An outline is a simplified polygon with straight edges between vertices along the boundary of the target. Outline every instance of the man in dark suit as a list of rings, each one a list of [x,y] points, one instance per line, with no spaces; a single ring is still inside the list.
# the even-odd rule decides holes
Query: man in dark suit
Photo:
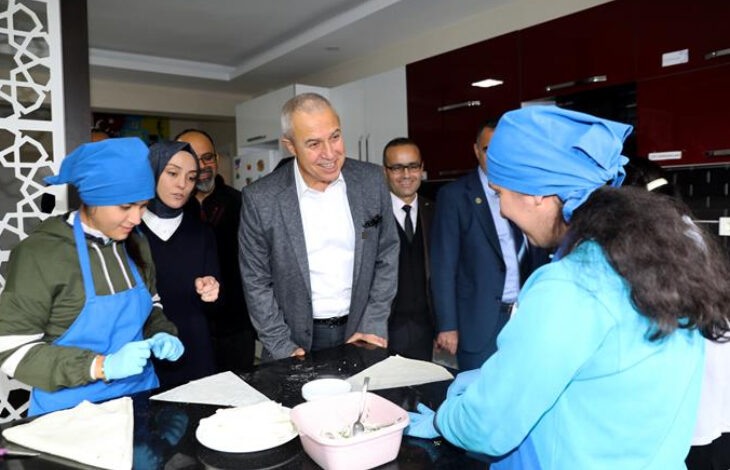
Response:
[[[547,253],[530,245],[522,232],[514,225],[500,215],[498,197],[488,185],[486,174],[486,151],[497,121],[491,120],[480,126],[473,149],[480,166],[458,180],[443,187],[438,194],[436,211],[431,234],[431,285],[435,312],[438,324],[437,346],[457,355],[459,369],[466,370],[478,368],[495,352],[497,335],[508,320],[521,286],[534,269],[547,261]]]
[[[282,111],[283,144],[296,157],[293,161],[243,189],[240,235],[240,264],[246,298],[252,321],[265,348],[263,360],[303,355],[305,351],[323,349],[347,342],[364,341],[387,348],[387,321],[396,289],[399,244],[388,191],[379,166],[346,158],[339,118],[326,99],[316,94],[301,94],[288,101]]]
[[[185,208],[192,215],[211,225],[215,233],[221,274],[222,295],[215,313],[209,319],[211,328],[214,352],[218,371],[237,370],[245,370],[252,367],[254,359],[255,333],[247,311],[238,264],[230,261],[238,256],[239,249],[237,236],[240,218],[241,198],[239,192],[226,184],[218,173],[218,157],[213,139],[207,132],[199,129],[186,129],[179,133],[174,140],[189,143],[197,155],[201,170],[194,197],[190,198]]]
[[[387,182],[391,192],[392,206],[400,240],[400,250],[398,268],[398,288],[389,319],[389,350],[406,357],[430,361],[432,359],[435,325],[431,307],[428,282],[429,272],[428,261],[429,231],[435,207],[431,201],[417,194],[423,172],[423,163],[419,149],[410,138],[400,137],[392,140],[386,144],[383,153],[383,162]]]

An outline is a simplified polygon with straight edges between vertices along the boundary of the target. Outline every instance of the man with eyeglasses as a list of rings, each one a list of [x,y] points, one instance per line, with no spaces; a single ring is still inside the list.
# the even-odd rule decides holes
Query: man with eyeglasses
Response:
[[[428,259],[429,231],[434,212],[433,202],[417,194],[421,183],[423,172],[423,163],[419,148],[410,138],[398,137],[387,143],[383,151],[383,162],[386,180],[391,193],[392,207],[397,226],[400,243],[398,282],[398,290],[392,305],[389,321],[389,349],[393,352],[409,358],[431,361],[433,355],[435,324],[431,307],[428,282],[429,272]]]
[[[200,163],[200,175],[196,187],[195,197],[191,197],[186,207],[212,226],[215,233],[221,274],[221,281],[222,294],[217,312],[210,317],[210,323],[218,371],[250,369],[253,364],[255,343],[255,331],[251,323],[245,301],[240,273],[237,261],[239,248],[237,235],[240,221],[241,199],[239,192],[226,184],[218,172],[218,157],[212,137],[205,131],[197,129],[187,129],[176,135],[175,140],[189,143],[197,155]]]
[[[508,320],[521,286],[533,270],[548,261],[545,251],[529,245],[526,238],[516,225],[501,216],[498,196],[488,185],[486,173],[486,155],[488,146],[497,124],[497,118],[483,122],[478,129],[474,152],[479,166],[458,180],[442,187],[437,196],[437,207],[431,234],[430,260],[431,264],[431,286],[438,331],[436,346],[456,355],[459,369],[467,370],[479,368],[496,350],[496,337]]]

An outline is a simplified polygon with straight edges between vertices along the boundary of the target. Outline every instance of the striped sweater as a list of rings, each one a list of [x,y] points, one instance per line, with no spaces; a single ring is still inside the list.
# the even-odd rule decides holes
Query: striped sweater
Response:
[[[42,223],[31,235],[16,246],[10,256],[5,288],[0,297],[0,370],[31,386],[51,391],[61,388],[83,385],[93,380],[90,374],[93,358],[98,352],[79,348],[55,346],[50,344],[65,332],[76,319],[85,303],[84,287],[71,224],[76,213],[65,216],[52,217]],[[135,284],[122,244],[106,239],[98,232],[84,227],[93,278],[97,295],[108,295],[129,289]],[[176,327],[163,315],[161,303],[155,287],[155,271],[148,245],[144,238],[134,232],[130,236],[135,238],[146,265],[139,270],[152,296],[153,309],[144,327],[145,339],[160,331],[177,334]]]

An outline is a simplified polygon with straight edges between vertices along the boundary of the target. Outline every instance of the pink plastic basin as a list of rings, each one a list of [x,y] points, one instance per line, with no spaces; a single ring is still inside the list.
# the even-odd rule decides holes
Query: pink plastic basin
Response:
[[[304,450],[315,462],[326,470],[362,470],[372,468],[394,460],[398,456],[403,430],[409,423],[408,415],[405,410],[376,394],[368,393],[363,421],[367,431],[355,437],[341,437],[340,432],[346,432],[355,421],[359,410],[361,396],[361,392],[352,392],[325,399],[300,404],[291,411],[291,418],[299,433]],[[371,429],[382,425],[386,426],[376,430]]]

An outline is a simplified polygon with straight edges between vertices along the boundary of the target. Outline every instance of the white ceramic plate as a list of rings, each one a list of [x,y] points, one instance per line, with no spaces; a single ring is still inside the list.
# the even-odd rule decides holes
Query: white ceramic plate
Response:
[[[196,437],[200,443],[209,448],[220,452],[241,453],[256,452],[270,449],[285,444],[298,435],[295,427],[288,418],[290,409],[271,402],[265,402],[247,407],[223,409],[219,410],[210,417],[201,419],[196,432]],[[276,409],[280,411],[279,415],[268,413]]]

